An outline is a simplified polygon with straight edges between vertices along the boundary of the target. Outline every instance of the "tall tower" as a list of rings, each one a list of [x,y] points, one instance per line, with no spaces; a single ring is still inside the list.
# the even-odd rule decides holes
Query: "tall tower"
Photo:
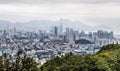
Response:
[[[63,21],[62,23],[62,17],[60,20],[60,33],[64,32],[63,31],[63,27],[62,25]]]

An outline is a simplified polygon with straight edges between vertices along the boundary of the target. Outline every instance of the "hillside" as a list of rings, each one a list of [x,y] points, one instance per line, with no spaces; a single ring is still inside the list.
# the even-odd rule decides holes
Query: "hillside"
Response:
[[[53,21],[51,20],[36,20],[25,22],[17,22],[13,23],[9,21],[4,20],[0,20],[0,28],[3,29],[13,29],[14,27],[18,29],[17,30],[31,31],[36,30],[52,30],[50,29],[54,26],[60,26],[60,22],[61,24],[62,22],[63,30],[66,30],[67,27],[72,28],[74,28],[74,30],[78,30],[82,31],[82,30],[86,31],[90,31],[88,32],[96,30],[102,30],[100,29],[108,31],[113,30],[117,31],[114,29],[115,28],[104,26],[106,25],[101,25],[95,26],[93,27],[89,25],[86,23],[85,23],[78,21],[72,21],[68,19],[62,19],[62,21],[60,20]]]
[[[109,44],[111,45],[103,46],[101,49],[98,53],[92,55],[78,56],[75,55],[71,53],[67,54],[64,56],[60,57],[56,57],[52,59],[46,63],[41,67],[41,71],[120,71],[120,52],[119,54],[120,50],[120,45],[118,44]]]

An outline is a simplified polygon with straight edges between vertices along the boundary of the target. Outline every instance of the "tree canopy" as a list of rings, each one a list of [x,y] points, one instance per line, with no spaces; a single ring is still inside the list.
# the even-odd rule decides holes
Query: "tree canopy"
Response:
[[[54,58],[45,63],[41,68],[41,71],[120,71],[120,46],[119,44],[111,44],[109,45],[103,46],[100,51],[95,54],[91,55],[80,56],[72,54],[73,53],[66,54],[65,56],[57,57]]]

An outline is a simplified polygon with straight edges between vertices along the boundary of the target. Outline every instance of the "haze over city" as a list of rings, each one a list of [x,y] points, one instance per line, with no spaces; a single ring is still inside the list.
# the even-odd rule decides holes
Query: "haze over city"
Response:
[[[59,18],[68,19],[72,21],[78,21],[91,26],[102,25],[110,27],[112,27],[115,32],[119,33],[120,19],[120,1],[118,0],[89,0],[64,0],[45,0],[0,0],[0,19],[3,20],[9,21],[14,23],[19,22],[27,22],[35,20],[48,20],[55,21],[61,19]]]
[[[119,25],[120,27],[120,0],[0,0],[0,71],[120,71],[120,30]]]

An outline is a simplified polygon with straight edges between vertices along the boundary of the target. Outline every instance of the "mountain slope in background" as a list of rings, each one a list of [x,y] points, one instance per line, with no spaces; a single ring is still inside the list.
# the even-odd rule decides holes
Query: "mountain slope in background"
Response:
[[[16,28],[19,30],[25,30],[29,31],[38,30],[52,30],[50,29],[54,26],[60,26],[62,22],[63,29],[64,31],[66,27],[72,28],[76,30],[83,31],[81,30],[85,31],[89,31],[104,30],[109,30],[107,31],[111,30],[115,30],[113,28],[102,25],[100,25],[93,27],[90,26],[78,21],[71,21],[67,19],[63,19],[62,21],[58,20],[58,21],[42,20],[36,20],[28,22],[23,23],[19,22],[13,23],[6,21],[0,20],[0,28],[3,29],[11,29],[15,27]]]
[[[112,31],[113,29],[113,28],[103,25],[98,25],[93,27],[96,31],[96,29],[107,30]]]
[[[14,27],[13,23],[9,22],[10,21],[0,20],[0,29],[12,29]]]

